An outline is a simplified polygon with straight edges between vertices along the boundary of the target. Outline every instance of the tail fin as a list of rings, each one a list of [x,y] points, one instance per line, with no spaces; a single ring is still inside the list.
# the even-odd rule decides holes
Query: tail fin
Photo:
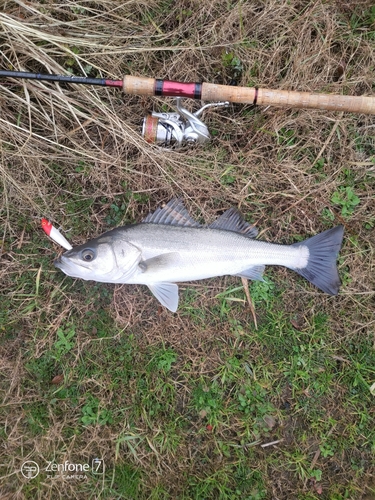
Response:
[[[336,261],[341,247],[344,230],[343,226],[339,225],[314,236],[303,242],[293,244],[293,246],[306,246],[309,251],[309,258],[306,267],[303,268],[293,269],[320,289],[329,294],[333,295],[337,295],[341,283],[336,265]]]

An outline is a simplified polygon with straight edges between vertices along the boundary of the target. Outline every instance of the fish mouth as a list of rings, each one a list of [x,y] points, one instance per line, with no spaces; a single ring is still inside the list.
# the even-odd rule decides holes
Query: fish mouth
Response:
[[[74,277],[77,271],[77,267],[85,267],[83,266],[77,266],[77,264],[76,263],[72,264],[69,259],[65,258],[62,254],[59,258],[54,261],[54,266],[64,272],[66,275]]]
[[[91,271],[90,267],[83,264],[79,262],[71,261],[69,257],[64,257],[66,256],[62,255],[53,262],[54,266],[62,271],[62,272],[71,277],[86,279],[85,276],[86,273]]]

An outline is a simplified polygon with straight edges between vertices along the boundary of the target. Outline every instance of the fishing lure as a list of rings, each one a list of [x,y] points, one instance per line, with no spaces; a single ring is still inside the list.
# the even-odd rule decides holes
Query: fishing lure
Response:
[[[67,250],[73,249],[72,248],[70,244],[62,234],[53,226],[51,222],[44,218],[42,218],[41,222],[41,226],[45,233],[54,241],[58,244],[60,245]]]

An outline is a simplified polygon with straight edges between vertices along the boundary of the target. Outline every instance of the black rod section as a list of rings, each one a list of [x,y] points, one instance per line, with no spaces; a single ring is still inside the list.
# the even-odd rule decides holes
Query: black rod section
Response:
[[[100,78],[96,78],[73,76],[75,75],[69,76],[61,75],[45,74],[25,72],[13,71],[0,70],[0,77],[10,77],[24,79],[29,79],[50,81],[65,82],[79,84],[93,85],[106,86],[118,86],[122,85],[122,80],[108,80]]]

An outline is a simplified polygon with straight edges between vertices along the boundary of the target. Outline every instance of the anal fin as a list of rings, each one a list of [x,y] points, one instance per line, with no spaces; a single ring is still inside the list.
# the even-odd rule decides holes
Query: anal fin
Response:
[[[245,270],[244,270],[237,274],[237,276],[248,279],[252,280],[256,280],[263,281],[263,274],[265,269],[265,265],[259,265],[257,266],[253,266]]]

